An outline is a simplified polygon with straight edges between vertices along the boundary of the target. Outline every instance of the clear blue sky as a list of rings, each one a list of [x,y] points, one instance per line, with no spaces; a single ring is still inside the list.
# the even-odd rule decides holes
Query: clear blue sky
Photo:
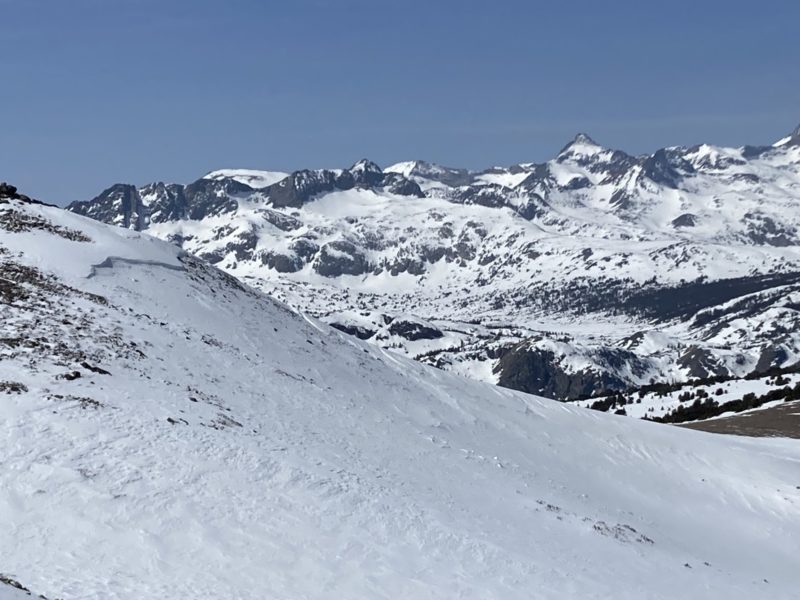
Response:
[[[717,0],[630,1],[416,0],[0,0],[0,82],[0,177],[43,199],[57,203],[90,198],[112,182],[192,181],[212,169],[233,166],[282,170],[346,166],[364,156],[383,164],[416,158],[472,168],[548,159],[578,131],[586,131],[601,143],[639,154],[662,146],[702,142],[733,145],[772,142],[800,123],[800,2]]]

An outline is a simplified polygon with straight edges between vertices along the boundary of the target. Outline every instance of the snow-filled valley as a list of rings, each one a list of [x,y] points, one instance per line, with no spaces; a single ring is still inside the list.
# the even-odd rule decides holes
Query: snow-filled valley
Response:
[[[11,200],[0,207],[0,296],[4,327],[0,365],[0,573],[49,598],[432,598],[673,598],[677,597],[792,598],[796,593],[796,559],[800,546],[800,446],[792,440],[731,438],[602,414],[470,380],[432,368],[337,331],[274,300],[154,237],[100,224],[58,209]],[[2,594],[25,595],[0,585]]]

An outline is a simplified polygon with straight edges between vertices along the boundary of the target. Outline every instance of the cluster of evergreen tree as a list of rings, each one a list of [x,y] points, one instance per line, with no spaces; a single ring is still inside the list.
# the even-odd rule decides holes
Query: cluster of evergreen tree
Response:
[[[654,382],[622,391],[611,390],[593,394],[598,400],[589,407],[596,410],[607,411],[616,404],[630,404],[630,401],[624,402],[612,401],[608,402],[609,398],[629,397],[635,395],[643,399],[648,393],[660,398],[664,398],[677,391],[688,388],[708,387],[742,379],[753,380],[765,378],[774,380],[769,384],[780,386],[788,384],[789,380],[784,376],[789,374],[800,373],[800,363],[784,367],[774,367],[764,371],[754,371],[743,377],[729,376],[715,376],[703,378],[697,378],[680,382]],[[691,392],[685,392],[679,396],[679,401],[683,402],[696,398]],[[589,400],[592,396],[587,394],[566,400],[571,401]],[[695,393],[697,397],[703,398],[707,396],[706,390],[697,390]],[[715,390],[715,395],[723,395],[722,387]]]
[[[663,416],[651,418],[655,421],[665,423],[678,423],[706,419],[728,412],[740,412],[759,407],[769,402],[780,400],[787,401],[800,400],[800,381],[793,387],[787,386],[772,390],[760,396],[752,392],[744,395],[741,399],[720,404],[707,395],[698,398],[690,405],[681,404],[673,411]]]
[[[614,414],[626,414],[624,407],[627,405],[637,403],[641,403],[641,398],[635,399],[631,396],[627,396],[622,393],[618,393],[601,398],[593,402],[589,407],[590,409],[605,412],[607,412],[612,409],[617,409]]]

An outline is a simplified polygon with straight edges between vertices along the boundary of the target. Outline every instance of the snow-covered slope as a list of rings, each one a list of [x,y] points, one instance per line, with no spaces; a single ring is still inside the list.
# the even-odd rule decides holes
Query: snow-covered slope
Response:
[[[31,594],[26,592],[10,586],[6,586],[0,583],[0,600],[30,600],[33,596]]]
[[[223,169],[211,172],[204,176],[204,179],[220,180],[227,179],[232,179],[256,189],[267,187],[288,177],[288,173],[281,172],[243,169]]]
[[[666,598],[703,596],[792,598],[796,591],[796,559],[800,546],[799,445],[786,441],[732,439],[605,415],[482,384],[427,367],[348,336],[297,313],[155,238],[96,223],[57,209],[12,202],[0,207],[0,266],[3,319],[0,419],[0,571],[49,597],[74,598],[504,598]]]
[[[724,148],[707,145],[664,149],[643,157],[603,147],[581,133],[551,161],[472,171],[413,161],[382,168],[364,159],[349,169],[297,171],[267,187],[246,184],[239,171],[220,171],[188,186],[114,186],[90,202],[72,204],[71,210],[106,222],[141,229],[171,241],[257,287],[346,330],[353,319],[363,321],[360,336],[438,366],[523,390],[563,399],[646,383],[724,374],[741,376],[756,370],[800,361],[800,138],[795,132],[775,146]],[[422,340],[386,331],[393,319],[409,314],[426,322],[434,337]]]
[[[110,227],[61,210],[11,200],[0,206],[0,304],[4,327],[0,353],[0,572],[51,598],[253,598],[409,598],[554,598],[794,598],[800,542],[800,446],[787,440],[751,440],[717,436],[607,415],[483,384],[431,368],[346,335],[294,311],[160,240],[125,229]]]

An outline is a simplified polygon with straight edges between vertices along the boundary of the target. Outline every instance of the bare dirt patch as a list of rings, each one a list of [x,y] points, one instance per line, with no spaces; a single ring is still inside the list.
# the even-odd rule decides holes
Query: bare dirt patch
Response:
[[[800,401],[791,401],[765,409],[711,420],[682,424],[678,426],[715,433],[760,437],[786,437],[800,439]]]

